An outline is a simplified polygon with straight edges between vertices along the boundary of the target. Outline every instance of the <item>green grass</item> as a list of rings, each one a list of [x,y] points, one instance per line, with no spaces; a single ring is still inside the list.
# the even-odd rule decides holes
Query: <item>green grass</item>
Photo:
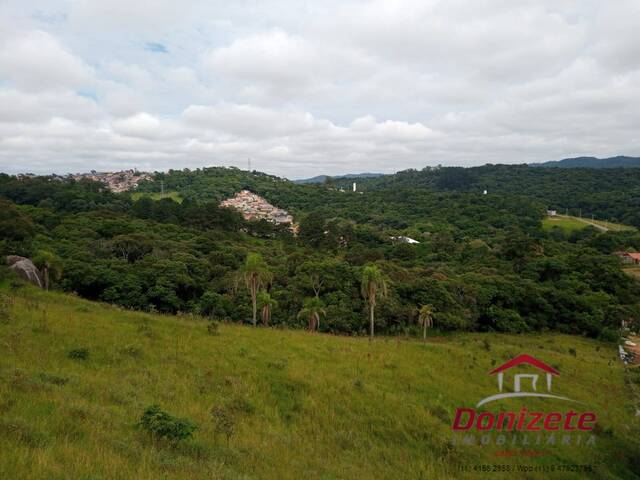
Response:
[[[587,219],[587,221],[597,225],[599,225],[613,231],[633,231],[637,229],[631,226],[620,224],[615,223],[596,220]]]
[[[435,479],[484,478],[483,474],[458,472],[460,465],[495,464],[596,464],[596,474],[566,473],[551,478],[638,478],[640,449],[635,403],[625,383],[625,370],[617,359],[616,346],[583,338],[552,334],[523,335],[461,334],[429,339],[426,344],[414,339],[378,338],[374,340],[222,324],[218,336],[208,335],[203,320],[132,312],[62,294],[22,287],[10,293],[11,317],[0,324],[0,478],[15,479],[298,479]],[[452,417],[457,406],[473,407],[479,399],[497,392],[496,379],[487,374],[493,367],[521,353],[530,353],[562,371],[554,382],[554,391],[585,403],[573,408],[590,409],[599,414],[598,447],[557,446],[548,457],[495,457],[497,447],[455,446],[450,443]],[[146,407],[155,403],[170,414],[192,420],[198,427],[192,438],[174,447],[151,439],[135,426]],[[219,405],[232,415],[236,433],[229,442],[216,436],[210,410]],[[562,403],[536,399],[526,402],[527,408],[568,408]],[[491,478],[549,478],[548,474],[498,475]],[[524,403],[513,400],[511,406],[519,409]],[[69,354],[86,349],[87,355]]]
[[[542,222],[543,230],[550,230],[555,227],[559,227],[569,232],[583,229],[591,225],[596,227],[599,226],[612,231],[629,231],[636,230],[634,227],[626,225],[597,220],[593,220],[589,218],[582,218],[563,215],[559,215],[554,217],[546,217]]]
[[[183,199],[179,193],[175,191],[170,191],[163,194],[161,193],[137,192],[131,194],[132,200],[136,201],[143,197],[147,197],[157,201],[162,199],[167,198],[171,199],[179,203],[182,203]]]
[[[548,217],[543,219],[542,224],[544,230],[550,230],[557,227],[570,232],[583,229],[588,226],[586,223],[582,222],[576,218],[572,217],[560,216],[554,217]]]

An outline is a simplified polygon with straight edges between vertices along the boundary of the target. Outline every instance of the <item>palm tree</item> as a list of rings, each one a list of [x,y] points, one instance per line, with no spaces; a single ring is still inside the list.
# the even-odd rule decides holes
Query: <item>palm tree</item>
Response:
[[[430,304],[422,305],[418,312],[418,317],[419,323],[423,329],[423,340],[427,341],[426,340],[427,328],[433,327],[433,315],[435,308]]]
[[[361,286],[361,292],[364,299],[368,302],[370,311],[370,335],[372,339],[374,335],[374,324],[375,308],[378,298],[384,298],[387,294],[387,283],[378,267],[374,265],[369,265],[364,267],[362,275]]]
[[[261,309],[262,322],[265,326],[269,324],[271,316],[272,309],[277,307],[277,301],[271,297],[269,293],[265,292],[260,292],[257,299],[258,304]]]
[[[308,328],[312,331],[320,328],[320,317],[327,314],[324,308],[324,304],[320,298],[316,297],[309,297],[304,300],[303,307],[299,312],[297,316],[299,318],[308,318]]]
[[[258,294],[262,288],[268,286],[272,279],[272,275],[261,255],[257,253],[249,253],[243,266],[239,271],[236,281],[241,280],[249,292],[252,300],[252,322],[255,327],[257,321],[257,300]]]
[[[62,267],[60,259],[52,252],[45,250],[40,250],[33,260],[34,264],[41,270],[42,278],[43,276],[45,290],[49,290],[50,282],[51,277],[58,281],[62,275]]]

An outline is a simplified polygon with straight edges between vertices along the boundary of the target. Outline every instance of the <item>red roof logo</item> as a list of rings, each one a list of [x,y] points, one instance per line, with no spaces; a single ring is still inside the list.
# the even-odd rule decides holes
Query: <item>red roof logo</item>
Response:
[[[560,375],[559,371],[550,366],[543,362],[529,355],[525,354],[521,354],[488,373],[492,375],[498,373],[499,373],[516,366],[522,364],[528,364],[536,367],[541,369],[549,374],[556,375]]]

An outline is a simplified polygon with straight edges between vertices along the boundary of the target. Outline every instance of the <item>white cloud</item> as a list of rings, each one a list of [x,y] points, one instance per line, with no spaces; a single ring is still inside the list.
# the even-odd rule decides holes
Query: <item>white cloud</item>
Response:
[[[57,39],[48,33],[41,31],[28,31],[20,33],[4,42],[0,49],[0,78],[8,81],[17,88],[36,91],[63,88],[77,88],[90,84],[93,76],[92,71],[86,64],[63,48]]]
[[[143,1],[134,3],[117,0],[4,0],[0,8],[0,170],[42,172],[131,167],[160,169],[217,164],[244,166],[250,156],[255,168],[292,177],[324,173],[335,174],[365,170],[391,171],[430,164],[514,163],[561,158],[577,154],[610,155],[622,153],[640,155],[637,127],[640,122],[640,49],[635,33],[640,4],[637,0],[598,2],[591,0],[479,0],[472,7],[464,0],[395,0],[304,2]],[[167,53],[149,52],[148,44],[165,44]]]

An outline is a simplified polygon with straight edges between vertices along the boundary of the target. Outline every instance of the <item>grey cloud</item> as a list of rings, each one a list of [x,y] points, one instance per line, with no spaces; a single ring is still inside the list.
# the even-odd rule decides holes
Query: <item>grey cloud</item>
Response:
[[[39,1],[5,0],[0,10],[0,170],[16,172],[28,170],[65,172],[91,168],[179,168],[215,164],[245,166],[250,156],[256,168],[294,178],[320,173],[344,173],[362,170],[392,171],[431,164],[519,163],[576,155],[640,154],[637,126],[640,122],[640,52],[635,32],[640,5],[634,0],[600,2],[593,0],[482,0],[472,3],[455,0],[385,0],[338,2],[236,2],[208,1],[133,3],[122,0]],[[152,55],[141,46],[160,41],[169,48],[161,55]]]

